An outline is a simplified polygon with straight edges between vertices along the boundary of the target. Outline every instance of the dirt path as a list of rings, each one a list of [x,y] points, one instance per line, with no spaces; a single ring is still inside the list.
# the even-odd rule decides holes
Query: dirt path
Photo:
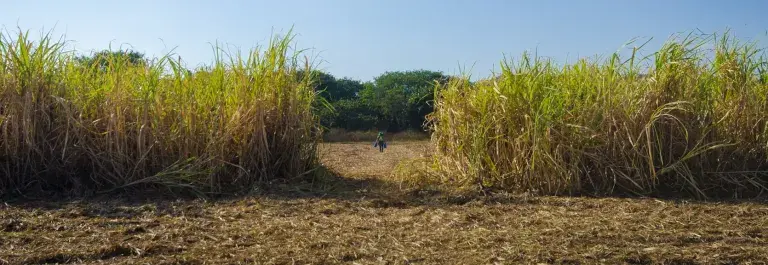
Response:
[[[768,263],[768,206],[765,202],[719,203],[692,203],[646,199],[531,197],[500,194],[488,197],[442,197],[438,199],[411,193],[392,197],[375,196],[365,191],[363,184],[357,195],[339,196],[266,196],[207,202],[197,201],[156,201],[132,204],[118,201],[102,201],[55,203],[0,204],[0,264],[42,264],[46,263],[99,264],[764,264]],[[368,180],[383,177],[400,158],[421,156],[426,143],[390,144],[387,153],[381,154],[367,143],[331,144],[323,147],[325,165],[353,180]]]
[[[399,162],[405,159],[421,157],[429,153],[429,143],[422,141],[405,141],[403,142],[390,142],[384,152],[379,152],[379,148],[373,147],[372,143],[359,142],[355,143],[339,143],[321,144],[320,151],[321,160],[326,166],[335,170],[343,176],[350,178],[386,178]]]

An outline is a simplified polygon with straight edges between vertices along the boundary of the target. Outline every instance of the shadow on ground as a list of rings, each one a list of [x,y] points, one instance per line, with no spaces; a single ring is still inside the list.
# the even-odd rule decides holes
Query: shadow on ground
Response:
[[[204,204],[233,203],[244,200],[303,201],[331,200],[360,203],[375,208],[407,208],[423,206],[439,207],[472,204],[481,205],[500,204],[535,205],[545,201],[551,205],[553,198],[592,199],[617,199],[636,200],[651,199],[676,204],[739,204],[748,203],[768,205],[768,199],[763,197],[751,199],[718,199],[702,200],[680,197],[647,197],[627,195],[593,196],[538,196],[527,194],[512,194],[501,191],[483,191],[471,190],[462,192],[450,191],[443,189],[416,188],[404,189],[394,183],[383,180],[380,176],[358,176],[354,178],[345,177],[330,169],[321,166],[321,177],[290,182],[272,183],[259,187],[249,194],[212,196],[205,198],[158,192],[149,193],[145,191],[119,191],[104,195],[85,197],[61,197],[51,196],[32,198],[8,198],[0,202],[0,209],[8,207],[43,210],[54,210],[66,208],[81,208],[77,214],[82,216],[119,217],[131,216],[147,207],[160,210],[178,205]]]

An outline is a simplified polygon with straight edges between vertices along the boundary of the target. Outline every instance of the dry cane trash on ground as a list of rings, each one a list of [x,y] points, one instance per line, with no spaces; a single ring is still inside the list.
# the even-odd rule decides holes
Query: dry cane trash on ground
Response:
[[[5,264],[326,264],[766,264],[768,260],[768,204],[763,202],[719,203],[691,202],[651,199],[546,197],[500,194],[477,196],[448,195],[437,192],[397,192],[381,189],[387,184],[387,176],[399,159],[420,157],[427,150],[425,142],[392,143],[384,154],[364,143],[324,144],[321,149],[323,164],[344,175],[332,192],[299,196],[279,194],[211,201],[194,200],[135,202],[124,200],[53,202],[10,202],[0,207],[0,263]]]

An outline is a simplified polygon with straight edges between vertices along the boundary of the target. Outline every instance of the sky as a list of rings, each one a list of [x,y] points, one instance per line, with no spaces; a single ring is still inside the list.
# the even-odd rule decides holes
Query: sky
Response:
[[[7,34],[29,30],[32,37],[48,31],[69,41],[74,49],[85,52],[110,48],[129,48],[153,56],[161,56],[172,51],[192,67],[210,63],[213,58],[212,44],[218,42],[246,51],[258,45],[265,45],[274,34],[285,34],[292,28],[295,35],[294,44],[318,63],[318,68],[336,76],[368,81],[385,72],[423,69],[443,72],[447,74],[470,74],[474,77],[490,77],[504,58],[517,58],[526,50],[559,62],[571,62],[579,58],[613,53],[635,37],[644,41],[653,38],[645,49],[649,54],[673,34],[700,30],[705,33],[721,33],[728,29],[739,38],[746,40],[759,39],[764,45],[768,28],[768,0],[719,1],[709,0],[648,0],[644,1],[612,0],[557,1],[551,0],[522,1],[506,0],[325,0],[246,1],[152,0],[115,1],[0,0],[0,25]]]

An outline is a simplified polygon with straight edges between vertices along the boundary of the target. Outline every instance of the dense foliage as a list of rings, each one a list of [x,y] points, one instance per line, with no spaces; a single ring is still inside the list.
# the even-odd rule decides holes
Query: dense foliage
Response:
[[[327,128],[337,128],[349,131],[369,131],[374,130],[394,132],[407,131],[426,131],[425,117],[433,111],[433,104],[434,96],[433,89],[436,85],[448,83],[449,77],[438,71],[420,70],[387,72],[375,77],[371,82],[364,82],[349,78],[338,78],[329,73],[313,69],[310,73],[299,69],[294,75],[299,79],[309,74],[312,78],[311,83],[319,99],[313,103],[314,114],[319,117],[321,125]],[[132,50],[118,51],[104,50],[88,55],[82,55],[75,58],[78,63],[96,69],[105,70],[110,60],[119,59],[130,65],[146,65],[150,62],[143,54]],[[181,69],[179,71],[191,74],[191,70]],[[197,72],[205,72],[205,69],[198,69]]]
[[[306,176],[316,168],[317,121],[311,110],[316,97],[310,84],[311,74],[297,75],[300,70],[308,67],[289,51],[290,38],[277,38],[262,50],[253,50],[244,57],[228,58],[218,49],[215,64],[191,72],[167,57],[150,61],[133,52],[102,52],[89,56],[77,56],[63,49],[63,43],[54,42],[47,36],[36,42],[31,41],[25,33],[0,35],[0,193],[24,194],[30,191],[81,193],[99,192],[137,187],[194,192],[198,194],[248,192],[257,184]]]
[[[321,124],[326,127],[339,128],[351,131],[377,130],[394,132],[407,130],[426,131],[425,116],[433,111],[433,89],[436,84],[445,84],[450,78],[439,72],[424,70],[412,70],[414,71],[387,72],[377,77],[371,82],[363,82],[347,78],[338,79],[327,73],[319,72],[314,74],[315,78],[313,84],[319,95],[324,100],[316,102],[316,113],[320,116]]]
[[[461,81],[452,82],[440,90],[433,119],[439,173],[434,177],[442,182],[469,186],[551,194],[611,194],[618,193],[740,197],[764,194],[768,189],[768,83],[768,61],[756,43],[741,43],[727,36],[692,36],[670,41],[646,60],[633,55],[623,60],[616,54],[603,61],[582,60],[574,64],[557,66],[550,61],[525,55],[516,63],[502,63],[502,74],[497,78],[473,84]]]

